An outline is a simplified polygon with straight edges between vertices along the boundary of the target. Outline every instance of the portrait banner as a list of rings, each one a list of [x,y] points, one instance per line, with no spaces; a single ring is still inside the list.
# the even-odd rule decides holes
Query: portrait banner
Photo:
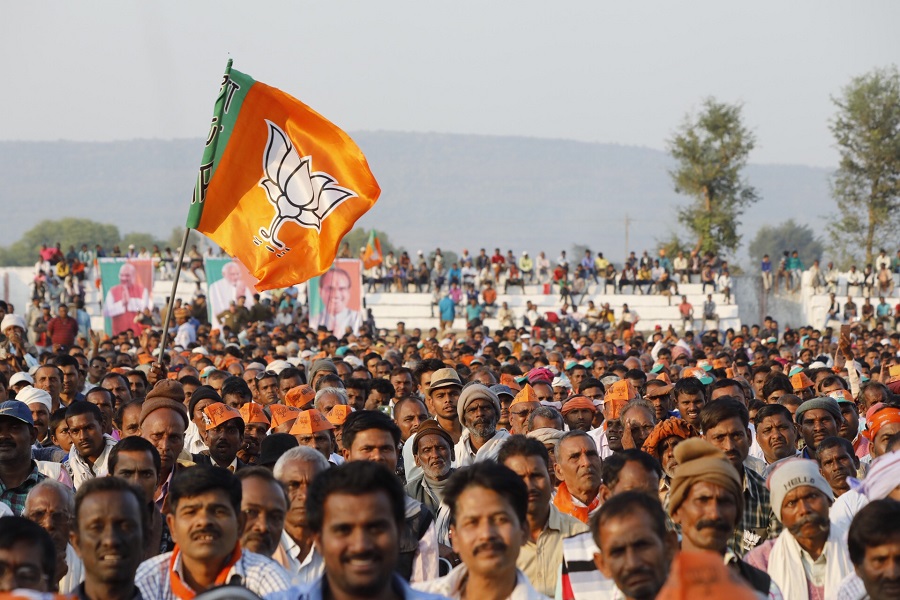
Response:
[[[337,259],[327,272],[320,276],[310,279],[308,287],[309,315],[310,328],[317,330],[321,325],[340,339],[349,332],[358,335],[360,327],[365,320],[365,312],[363,306],[362,263],[359,259]]]
[[[129,329],[139,334],[142,328],[138,321],[145,310],[153,311],[153,290],[154,271],[152,259],[100,258],[97,262],[104,299],[103,306],[104,326],[107,334],[116,335]]]
[[[208,257],[204,259],[207,278],[207,304],[209,308],[209,318],[213,328],[221,330],[221,324],[217,316],[223,312],[229,310],[231,302],[236,302],[239,297],[245,298],[245,306],[248,308],[254,304],[253,294],[257,293],[255,286],[257,280],[240,261],[227,257]]]

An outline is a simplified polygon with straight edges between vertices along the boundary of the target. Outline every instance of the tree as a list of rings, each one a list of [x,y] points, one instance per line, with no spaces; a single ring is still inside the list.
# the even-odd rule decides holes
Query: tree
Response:
[[[677,167],[670,174],[675,185],[675,192],[694,198],[693,202],[678,209],[678,221],[693,234],[701,252],[710,251],[717,254],[735,251],[740,244],[739,217],[747,207],[758,200],[756,190],[741,178],[741,171],[746,165],[748,156],[755,144],[755,136],[741,122],[741,106],[717,102],[713,97],[704,101],[702,112],[694,117],[688,115],[680,128],[668,143],[670,153],[677,162]]]
[[[43,220],[23,234],[22,238],[0,253],[0,263],[5,266],[21,266],[34,264],[38,259],[39,250],[43,244],[50,246],[59,243],[64,253],[73,245],[78,250],[82,244],[87,244],[92,250],[97,243],[107,249],[120,242],[119,229],[114,225],[99,223],[86,219],[64,218],[59,220]]]
[[[341,244],[348,243],[350,247],[350,255],[354,258],[358,257],[360,248],[364,248],[368,241],[369,235],[369,231],[360,227],[355,228],[344,237]],[[388,234],[382,231],[375,230],[376,235],[380,241],[383,254],[386,255],[390,252],[394,252],[396,256],[404,251],[404,248],[396,246],[391,242]]]
[[[830,126],[840,153],[840,162],[832,181],[832,194],[838,209],[829,226],[836,252],[839,256],[859,258],[858,250],[864,249],[866,263],[872,263],[874,247],[895,241],[896,234],[900,232],[900,127],[900,77],[896,66],[883,69],[878,69],[854,79],[843,89],[840,97],[831,99],[839,109]]]
[[[805,267],[811,265],[813,261],[821,259],[824,249],[822,242],[808,225],[799,225],[792,218],[776,226],[766,225],[760,228],[749,247],[749,253],[752,259],[758,264],[764,255],[768,254],[773,264],[777,264],[783,252],[797,250],[800,258]]]

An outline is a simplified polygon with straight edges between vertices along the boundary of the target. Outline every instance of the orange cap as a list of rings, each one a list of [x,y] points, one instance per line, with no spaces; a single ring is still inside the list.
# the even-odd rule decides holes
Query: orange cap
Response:
[[[138,355],[138,361],[141,365],[150,363],[154,362],[155,358],[152,355],[145,353]]]
[[[500,384],[508,386],[511,389],[515,391],[521,391],[521,387],[518,383],[513,375],[506,373],[501,374],[500,380]]]
[[[285,404],[293,407],[302,409],[315,399],[316,391],[308,385],[302,385],[290,389],[285,396]]]
[[[750,600],[757,597],[753,589],[734,576],[722,560],[721,555],[708,551],[691,552],[682,550],[676,554],[672,562],[668,579],[657,596],[657,600],[679,600],[685,598],[727,598],[731,600]]]
[[[239,413],[246,424],[255,423],[262,423],[269,425],[270,421],[266,416],[261,405],[252,402],[248,402],[241,407]]]
[[[632,383],[627,380],[619,380],[612,384],[606,392],[604,399],[604,402],[628,401],[637,397],[637,393]]]
[[[337,427],[343,425],[348,416],[354,411],[350,406],[338,404],[334,406],[326,418],[331,424]]]
[[[535,402],[539,402],[539,401],[531,385],[526,383],[522,389],[518,392],[510,406],[520,403]]]
[[[790,377],[791,383],[794,391],[798,391],[807,388],[811,387],[815,384],[810,380],[806,374],[802,372],[799,372]]]
[[[223,403],[218,402],[208,405],[202,412],[204,422],[207,430],[215,428],[232,419],[241,419],[242,417],[240,412],[234,408]]]
[[[900,364],[896,364],[898,365],[891,365],[889,368],[889,376],[892,378],[900,378]]]
[[[333,430],[334,426],[316,409],[310,409],[299,413],[293,426],[290,431],[290,435],[308,435],[325,430]]]
[[[728,363],[724,358],[720,358],[712,360],[712,365],[713,369],[724,369],[728,368]]]
[[[664,372],[661,372],[656,374],[656,379],[662,381],[663,381],[667,384],[671,384],[671,380],[668,374]]]
[[[269,408],[271,416],[271,427],[275,428],[294,420],[300,412],[299,409],[281,404],[269,404]]]

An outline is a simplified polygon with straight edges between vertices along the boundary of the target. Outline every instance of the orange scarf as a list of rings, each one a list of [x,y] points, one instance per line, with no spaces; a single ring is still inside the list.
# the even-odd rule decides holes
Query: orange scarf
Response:
[[[587,524],[588,522],[590,513],[596,509],[599,505],[599,496],[594,498],[588,506],[579,506],[575,504],[574,500],[564,481],[558,486],[556,495],[553,503],[560,512],[567,514]]]
[[[180,554],[180,548],[177,544],[172,553],[169,564],[170,583],[172,590],[176,597],[182,600],[192,600],[197,594],[181,578],[175,568],[177,558]],[[222,585],[226,583],[226,579],[231,569],[240,558],[242,554],[242,550],[239,541],[227,562],[216,578],[214,586]]]

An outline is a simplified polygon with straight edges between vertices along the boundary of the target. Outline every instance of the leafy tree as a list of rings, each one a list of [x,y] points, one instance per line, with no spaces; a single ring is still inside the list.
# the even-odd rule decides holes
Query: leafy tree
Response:
[[[805,266],[811,265],[813,261],[821,259],[824,249],[823,244],[807,224],[797,224],[792,218],[776,226],[766,225],[760,228],[749,247],[749,254],[757,265],[761,261],[763,256],[768,254],[773,264],[777,264],[781,257],[783,252],[797,250],[800,258]]]
[[[757,191],[741,178],[741,170],[746,166],[748,156],[755,144],[755,136],[742,123],[740,106],[717,102],[713,97],[704,101],[702,112],[695,116],[689,115],[668,144],[670,152],[678,165],[670,174],[675,185],[675,191],[693,198],[693,202],[678,209],[678,220],[694,236],[701,251],[718,253],[734,252],[740,244],[739,217],[746,208],[758,200]]]
[[[839,208],[828,226],[838,256],[860,258],[859,250],[864,250],[866,263],[872,262],[874,247],[894,242],[900,230],[900,130],[900,75],[895,65],[884,69],[878,69],[854,79],[844,88],[840,97],[833,99],[838,111],[830,126],[840,152],[840,163],[832,181],[832,194]]]
[[[162,250],[166,244],[162,241],[157,239],[152,235],[144,233],[128,233],[123,236],[121,240],[120,245],[124,251],[128,245],[133,244],[136,250],[140,251],[141,248],[145,248],[148,252],[152,250],[153,245],[159,245]]]
[[[86,219],[64,218],[59,220],[44,220],[23,234],[22,238],[0,253],[0,260],[4,266],[21,266],[34,264],[37,260],[39,251],[43,244],[50,246],[59,242],[64,253],[73,245],[78,250],[82,244],[86,244],[92,249],[97,243],[108,249],[120,241],[119,229],[114,225],[99,223]]]

